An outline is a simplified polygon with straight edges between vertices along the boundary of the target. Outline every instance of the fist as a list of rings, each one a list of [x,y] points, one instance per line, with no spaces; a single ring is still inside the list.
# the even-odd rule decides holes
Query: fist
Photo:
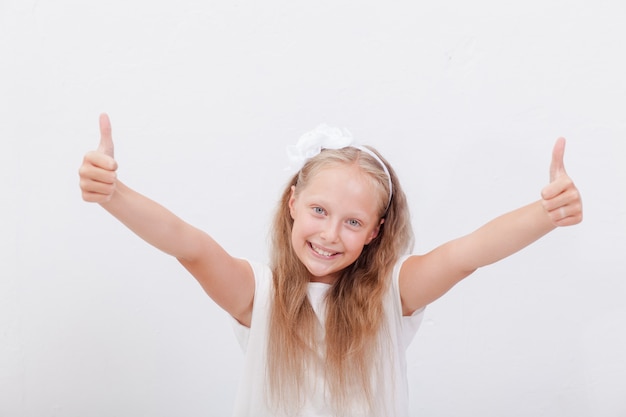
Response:
[[[552,155],[552,160],[550,168],[550,184],[543,189],[541,194],[543,206],[552,222],[555,226],[568,226],[577,224],[582,221],[582,200],[579,192],[572,180],[567,174],[564,167],[564,162],[565,138],[559,138],[555,144]]]
[[[116,177],[117,164],[114,158],[114,151],[111,130],[110,120],[106,114],[101,114],[99,119],[100,131],[100,142],[97,150],[89,152],[84,156],[83,162],[79,170],[80,184],[83,200],[88,202],[105,203],[111,200],[115,191],[117,176]]]

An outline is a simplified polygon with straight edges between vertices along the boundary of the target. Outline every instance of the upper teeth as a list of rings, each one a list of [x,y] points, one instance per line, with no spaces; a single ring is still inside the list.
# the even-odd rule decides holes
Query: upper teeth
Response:
[[[314,251],[319,254],[323,256],[324,256],[328,257],[333,255],[333,253],[325,251],[313,245],[311,245]]]

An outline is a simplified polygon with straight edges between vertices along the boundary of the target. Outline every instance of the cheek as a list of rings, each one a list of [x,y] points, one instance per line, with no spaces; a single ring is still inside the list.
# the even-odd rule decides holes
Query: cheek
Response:
[[[348,245],[354,251],[356,251],[361,252],[366,244],[367,244],[367,240],[364,235],[358,235],[354,235],[345,236],[344,239],[344,243]]]
[[[294,246],[298,245],[300,241],[305,240],[309,232],[305,224],[301,221],[295,220],[292,226],[291,233],[291,241]]]
[[[296,218],[293,223],[292,228],[292,234],[296,234],[302,237],[307,235],[316,234],[319,230],[319,223],[317,222],[309,216],[304,215],[304,217],[301,213]]]

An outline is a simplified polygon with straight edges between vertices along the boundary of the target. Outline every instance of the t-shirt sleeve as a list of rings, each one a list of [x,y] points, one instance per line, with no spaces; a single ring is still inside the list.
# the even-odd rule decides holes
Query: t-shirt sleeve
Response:
[[[234,318],[235,317],[230,316],[231,321],[236,338],[243,352],[245,352],[247,348],[248,338],[249,338],[250,328],[241,324],[241,323]]]
[[[406,349],[409,346],[418,330],[423,320],[425,310],[425,306],[413,312],[410,316],[402,316],[402,336],[403,344]],[[394,267],[392,284],[396,293],[396,298],[401,316],[402,314],[402,310],[399,283],[399,275],[401,267],[404,262],[410,256],[408,255],[401,258]]]
[[[251,323],[254,324],[255,308],[259,300],[262,296],[260,289],[269,284],[271,273],[267,266],[255,262],[247,261],[252,268],[255,282],[255,290]],[[250,334],[250,328],[242,324],[230,315],[231,321],[236,338],[243,352],[246,351]]]
[[[403,335],[404,347],[408,348],[422,323],[426,307],[425,306],[413,312],[411,316],[403,316]]]

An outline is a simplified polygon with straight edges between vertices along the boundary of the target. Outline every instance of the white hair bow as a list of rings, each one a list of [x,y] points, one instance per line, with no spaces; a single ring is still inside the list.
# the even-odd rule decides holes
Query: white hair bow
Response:
[[[288,169],[296,171],[300,169],[307,160],[319,154],[322,149],[339,149],[351,146],[357,146],[355,143],[351,133],[345,128],[332,127],[325,124],[322,124],[312,130],[302,135],[294,146],[287,147],[287,153],[290,164]]]

